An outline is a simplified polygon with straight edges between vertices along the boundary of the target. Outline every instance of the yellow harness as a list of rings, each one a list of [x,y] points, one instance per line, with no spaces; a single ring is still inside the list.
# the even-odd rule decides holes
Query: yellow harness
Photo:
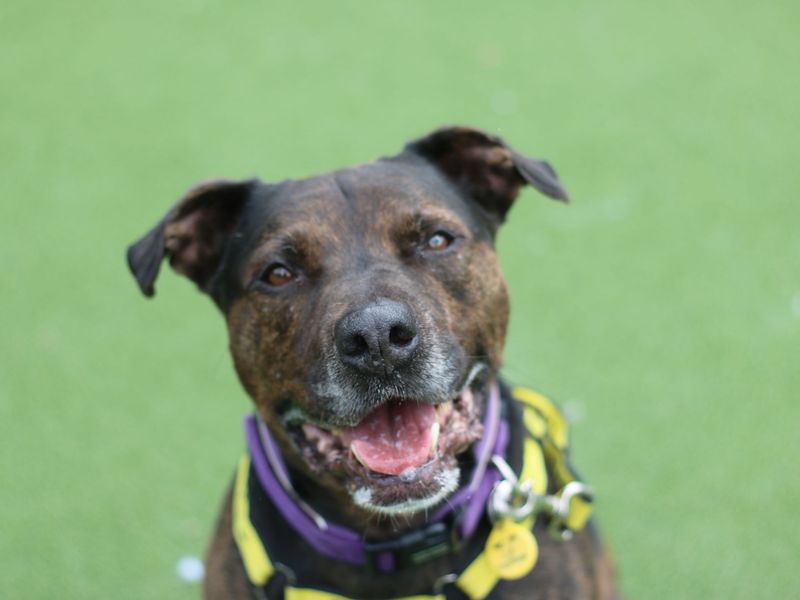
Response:
[[[567,492],[571,486],[581,485],[567,462],[568,428],[565,418],[550,400],[531,390],[519,387],[512,390],[512,395],[522,406],[523,424],[530,435],[524,436],[522,468],[517,478],[519,483],[529,485],[539,508],[560,505],[560,510],[547,510],[551,516],[551,531],[565,539],[583,528],[591,515],[591,498],[589,494]],[[517,522],[502,516],[493,520],[493,526],[484,549],[452,582],[472,600],[484,600],[502,579],[517,579],[529,574],[537,562],[538,550],[532,531],[536,516],[535,511]],[[254,586],[263,587],[277,570],[250,518],[248,484],[251,458],[245,454],[239,464],[233,494],[233,533],[249,579]],[[288,585],[284,588],[285,600],[349,600],[344,596],[318,589]],[[394,600],[446,600],[443,592],[433,595],[406,596]],[[556,494],[548,497],[548,467],[554,478]]]

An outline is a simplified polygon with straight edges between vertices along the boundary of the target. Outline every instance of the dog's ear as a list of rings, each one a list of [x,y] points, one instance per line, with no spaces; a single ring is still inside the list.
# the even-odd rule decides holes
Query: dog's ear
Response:
[[[144,237],[130,246],[127,252],[128,264],[142,292],[149,297],[155,294],[154,284],[159,272],[162,260],[167,257],[173,269],[194,281],[202,290],[207,291],[207,287],[219,267],[226,241],[238,222],[244,204],[258,180],[236,181],[217,179],[198,184],[191,188]]]
[[[523,156],[507,146],[502,139],[478,130],[462,127],[449,127],[437,130],[427,136],[409,143],[406,149],[426,159],[435,166],[466,194],[475,200],[501,223],[523,184],[528,183],[549,197],[567,202],[568,196],[555,171],[547,162]]]

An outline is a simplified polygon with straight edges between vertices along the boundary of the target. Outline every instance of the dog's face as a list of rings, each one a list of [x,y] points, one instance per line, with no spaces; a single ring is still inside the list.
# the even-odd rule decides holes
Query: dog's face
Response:
[[[553,198],[567,198],[553,170],[545,163],[517,155],[497,138],[469,129],[445,129],[411,144],[398,156],[307,179],[276,184],[216,181],[195,187],[146,237],[130,248],[129,262],[143,290],[150,296],[162,257],[208,292],[226,315],[233,358],[240,378],[292,467],[366,513],[412,515],[438,504],[457,488],[460,479],[459,456],[482,435],[481,415],[488,388],[499,368],[508,314],[508,296],[493,247],[495,233],[522,184],[530,183]]]
[[[385,513],[415,511],[438,502],[459,484],[455,455],[480,436],[480,404],[488,374],[498,366],[509,304],[492,247],[490,225],[474,206],[443,184],[442,178],[424,163],[384,161],[267,189],[245,211],[243,243],[231,250],[231,280],[223,285],[235,291],[227,309],[231,348],[239,375],[272,429],[289,435],[284,445],[304,456],[304,465],[319,477],[335,479],[345,485],[358,505]]]

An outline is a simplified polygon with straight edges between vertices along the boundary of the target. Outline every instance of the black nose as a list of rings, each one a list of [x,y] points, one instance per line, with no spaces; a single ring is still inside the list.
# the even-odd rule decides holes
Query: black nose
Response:
[[[418,344],[418,333],[417,324],[413,314],[406,304],[386,299],[381,299],[345,315],[335,326],[335,342],[340,360],[366,374],[390,374],[410,361]]]

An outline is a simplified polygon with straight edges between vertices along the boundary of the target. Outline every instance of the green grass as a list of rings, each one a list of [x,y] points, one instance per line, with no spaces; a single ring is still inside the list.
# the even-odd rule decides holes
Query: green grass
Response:
[[[210,303],[174,274],[164,273],[154,302],[140,298],[124,265],[123,248],[146,230],[191,183],[212,176],[298,177],[395,152],[404,141],[444,123],[465,123],[498,132],[519,149],[554,162],[575,199],[566,209],[527,190],[515,208],[499,243],[514,300],[505,374],[549,393],[583,418],[574,425],[576,462],[598,491],[598,517],[617,558],[628,598],[790,598],[798,588],[800,405],[800,157],[797,2],[642,2],[620,0],[603,3],[328,2],[280,3],[169,2],[42,3],[6,2],[0,9],[0,255],[3,259],[0,388],[0,595],[4,598],[195,598],[200,593],[173,573],[179,556],[203,553],[222,491],[242,447],[239,416],[248,408],[227,356],[224,324]]]

